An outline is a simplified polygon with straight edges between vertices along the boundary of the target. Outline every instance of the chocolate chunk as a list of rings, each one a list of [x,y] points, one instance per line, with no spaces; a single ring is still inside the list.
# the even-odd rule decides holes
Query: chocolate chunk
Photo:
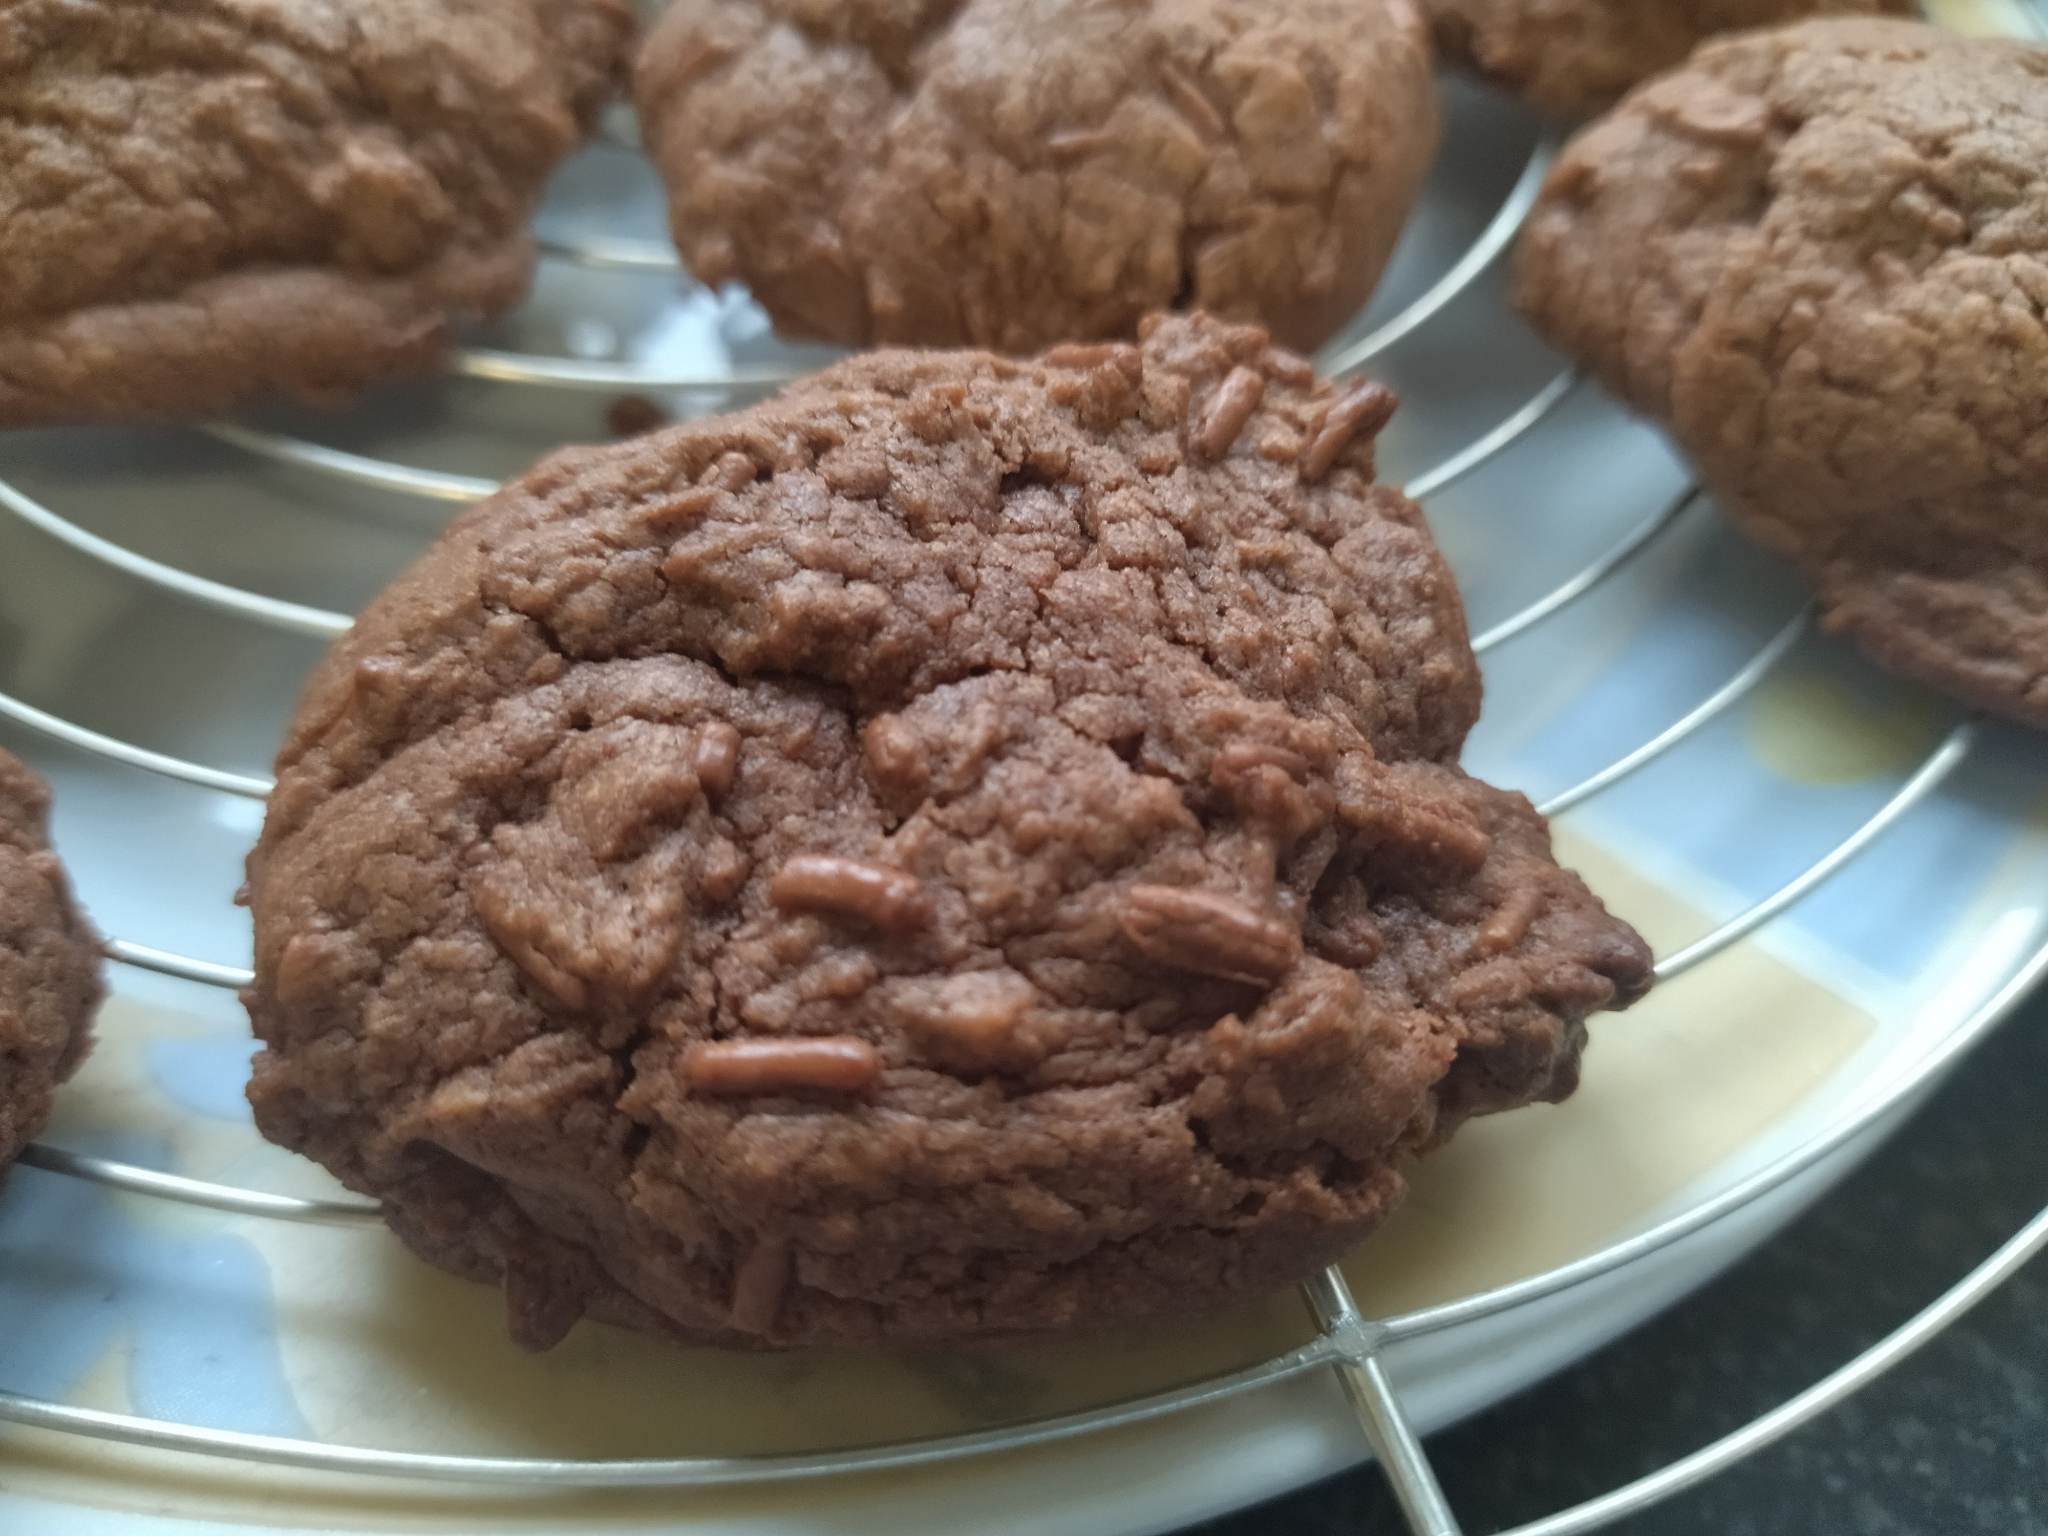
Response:
[[[741,1039],[699,1043],[688,1048],[681,1063],[684,1081],[695,1091],[715,1095],[753,1095],[809,1090],[858,1094],[873,1086],[880,1074],[880,1058],[871,1045],[856,1038],[805,1038]]]
[[[906,871],[864,861],[827,855],[803,854],[790,859],[775,876],[769,897],[783,910],[853,917],[884,931],[899,932],[919,927],[930,916],[921,881]]]
[[[1300,954],[1299,936],[1289,924],[1215,893],[1141,884],[1128,891],[1118,917],[1123,932],[1135,948],[1155,962],[1184,970],[1260,985],[1269,985],[1287,973]]]
[[[1476,954],[1484,956],[1496,955],[1512,949],[1522,942],[1543,906],[1544,892],[1538,887],[1524,887],[1511,892],[1505,900],[1481,926],[1474,937],[1473,949]]]
[[[1389,422],[1399,403],[1392,391],[1380,384],[1367,382],[1354,387],[1329,405],[1302,450],[1301,474],[1310,483],[1322,479],[1351,444],[1361,437],[1369,441]]]
[[[1202,457],[1212,460],[1222,458],[1236,441],[1261,401],[1265,390],[1265,377],[1255,370],[1240,366],[1230,372],[1212,396],[1195,434],[1193,446]]]

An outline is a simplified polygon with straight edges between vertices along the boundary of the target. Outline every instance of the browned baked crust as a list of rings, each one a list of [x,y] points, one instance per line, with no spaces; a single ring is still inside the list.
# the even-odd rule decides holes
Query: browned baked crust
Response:
[[[47,1121],[55,1088],[71,1074],[87,1052],[91,1019],[100,999],[98,940],[71,898],[63,871],[47,842],[48,792],[42,783],[11,755],[0,751],[0,1176]]]
[[[1354,314],[1376,283],[1416,193],[1437,135],[1425,26],[1409,0],[1182,0],[1160,5],[1106,5],[1083,0],[849,0],[677,0],[649,36],[635,73],[644,136],[669,183],[676,238],[691,269],[707,283],[743,279],[786,332],[857,344],[981,345],[1021,353],[1066,340],[1129,336],[1146,312],[1183,306],[1265,323],[1292,346],[1313,347]]]
[[[1258,331],[1196,318],[1151,323],[1141,343],[1068,347],[1023,364],[974,353],[881,353],[842,364],[747,412],[554,458],[462,518],[322,663],[279,759],[279,786],[249,868],[257,953],[253,1102],[261,1129],[384,1201],[396,1228],[428,1258],[506,1285],[516,1333],[545,1344],[583,1312],[733,1342],[956,1339],[1183,1313],[1301,1277],[1365,1236],[1399,1197],[1408,1160],[1469,1116],[1571,1091],[1589,1012],[1633,1001],[1650,979],[1643,944],[1556,863],[1528,802],[1470,780],[1454,764],[1480,695],[1458,596],[1415,505],[1371,478],[1385,390],[1324,385]]]
[[[1422,0],[1443,56],[1473,70],[1553,116],[1579,119],[1604,109],[1637,84],[1682,62],[1699,43],[1721,34],[1819,16],[1865,14],[1910,15],[1916,0]]]
[[[623,0],[177,0],[0,0],[0,425],[189,417],[279,395],[335,401],[383,378],[430,369],[443,352],[451,318],[496,314],[523,298],[534,256],[525,224],[544,178],[576,142],[620,76],[631,16]]]
[[[1815,585],[1826,619],[1896,670],[2033,725],[2048,726],[2048,75],[2048,52],[2014,42],[1966,40],[1910,22],[1815,22],[1709,45],[1684,69],[1645,88],[1571,144],[1555,169],[1521,243],[1515,279],[1521,304],[1552,341],[1589,363],[1624,400],[1668,425],[1726,509],[1749,532],[1798,563]]]

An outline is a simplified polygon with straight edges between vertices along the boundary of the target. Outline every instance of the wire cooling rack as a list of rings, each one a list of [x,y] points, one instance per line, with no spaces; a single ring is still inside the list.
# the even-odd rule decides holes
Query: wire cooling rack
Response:
[[[598,1488],[709,1487],[905,1468],[1076,1437],[1143,1422],[1315,1372],[1334,1373],[1417,1536],[1457,1536],[1459,1527],[1383,1364],[1390,1347],[1565,1293],[1702,1233],[1830,1158],[1896,1111],[1996,1024],[2048,969],[2048,947],[2041,947],[1913,1065],[1855,1096],[1807,1139],[1716,1195],[1632,1237],[1545,1273],[1453,1302],[1390,1317],[1366,1317],[1334,1267],[1303,1287],[1317,1329],[1310,1342],[1249,1367],[1126,1402],[966,1433],[831,1452],[667,1459],[550,1459],[403,1452],[230,1431],[60,1404],[0,1390],[0,1422],[150,1448],[322,1471],[479,1484]],[[1926,1343],[2048,1245],[2045,1210],[1924,1312],[1823,1380],[1733,1433],[1613,1492],[1517,1528],[1510,1536],[1559,1536],[1595,1529],[1648,1507],[1722,1470],[1836,1405]],[[1667,986],[1769,924],[1894,828],[1971,757],[1984,727],[1960,718],[1871,815],[1793,878],[1655,966]],[[277,598],[185,571],[87,529],[2,479],[0,507],[25,524],[140,583],[269,630],[331,638],[349,627],[350,615]],[[23,1153],[24,1164],[119,1190],[243,1216],[333,1225],[377,1224],[375,1205],[354,1199],[305,1199],[214,1183],[39,1144]],[[771,367],[708,374],[469,346],[451,360],[455,374],[503,385],[601,392],[765,391],[796,375]],[[1535,198],[1555,144],[1540,138],[1498,209],[1464,253],[1386,323],[1321,359],[1325,373],[1351,374],[1430,322],[1500,261]],[[348,451],[244,423],[196,428],[231,449],[302,471],[429,502],[467,503],[490,493],[495,482]],[[1750,696],[1813,631],[1812,609],[1799,612],[1719,685],[1661,730],[1538,807],[1552,817],[1585,803],[1670,751]],[[261,801],[271,782],[151,749],[0,693],[0,717],[82,753],[226,795]],[[1582,599],[1666,535],[1699,496],[1696,488],[1659,506],[1566,580],[1474,637],[1475,650],[1488,653]],[[1405,487],[1418,500],[1441,493],[1535,429],[1578,391],[1580,375],[1569,369]],[[614,237],[543,240],[547,257],[583,269],[672,273],[676,261],[665,244]],[[113,937],[106,946],[117,963],[232,991],[253,981],[248,969]],[[2027,15],[2038,34],[2048,35],[2038,8]]]

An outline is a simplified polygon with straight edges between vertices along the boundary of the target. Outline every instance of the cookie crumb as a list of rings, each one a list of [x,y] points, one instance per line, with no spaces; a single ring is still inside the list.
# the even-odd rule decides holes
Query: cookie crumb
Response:
[[[628,394],[615,397],[607,408],[604,418],[607,430],[613,437],[622,439],[639,436],[672,424],[674,417],[671,411],[650,397],[642,394]]]

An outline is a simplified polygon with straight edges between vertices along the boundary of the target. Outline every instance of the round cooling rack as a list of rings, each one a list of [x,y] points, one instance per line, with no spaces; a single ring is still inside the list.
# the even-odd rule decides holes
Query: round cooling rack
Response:
[[[1489,696],[1467,763],[1556,817],[1563,854],[1656,943],[1660,989],[1636,1014],[1598,1021],[1580,1099],[1474,1126],[1418,1172],[1411,1206],[1360,1257],[1263,1310],[1132,1338],[965,1357],[732,1358],[583,1327],[555,1356],[518,1357],[498,1337],[488,1293],[424,1270],[380,1233],[376,1210],[256,1138],[238,1096],[250,1048],[232,993],[249,982],[246,922],[228,901],[271,783],[262,769],[308,665],[450,514],[559,442],[596,439],[621,396],[685,417],[745,403],[829,355],[777,343],[744,295],[695,289],[676,271],[651,174],[620,133],[568,167],[538,223],[545,259],[532,302],[459,353],[446,380],[391,391],[338,418],[279,412],[187,431],[16,433],[0,449],[0,741],[30,756],[58,788],[58,839],[119,965],[96,1056],[0,1203],[0,1422],[0,1524],[38,1513],[80,1531],[322,1527],[899,1531],[956,1530],[963,1508],[1001,1508],[1004,1530],[1152,1531],[1265,1496],[1373,1452],[1417,1533],[1458,1531],[1417,1435],[1555,1370],[1701,1282],[1821,1194],[2048,970],[2048,784],[2038,740],[1885,679],[1820,635],[1792,579],[1723,530],[1671,454],[1543,349],[1509,315],[1499,270],[1554,148],[1514,107],[1446,81],[1446,150],[1378,299],[1321,364],[1388,379],[1406,402],[1383,440],[1384,470],[1423,502],[1466,593]],[[2046,1212],[1898,1333],[1744,1429],[1609,1495],[1520,1528],[1519,1536],[1590,1531],[1684,1489],[1826,1410],[1932,1337],[2048,1243]]]

